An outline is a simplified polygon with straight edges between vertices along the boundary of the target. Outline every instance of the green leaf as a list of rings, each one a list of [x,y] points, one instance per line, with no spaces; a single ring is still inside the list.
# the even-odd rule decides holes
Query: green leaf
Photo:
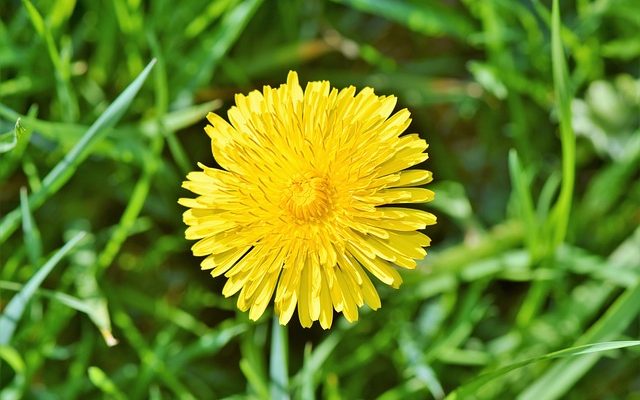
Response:
[[[0,317],[0,345],[5,345],[10,343],[17,324],[20,319],[27,304],[36,290],[53,269],[61,260],[86,234],[85,232],[80,232],[72,238],[60,249],[38,270],[17,295],[13,297]]]

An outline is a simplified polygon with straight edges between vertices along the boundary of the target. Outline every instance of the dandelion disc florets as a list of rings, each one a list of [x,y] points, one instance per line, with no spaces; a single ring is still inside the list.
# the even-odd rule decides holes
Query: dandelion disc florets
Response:
[[[214,276],[224,275],[227,280],[222,292],[227,297],[239,293],[237,306],[255,320],[262,315],[272,298],[281,324],[287,324],[296,309],[302,325],[308,327],[317,320],[325,330],[332,325],[333,310],[340,312],[350,321],[358,320],[358,308],[365,304],[375,310],[382,304],[369,275],[397,289],[403,280],[394,266],[410,269],[415,268],[417,259],[422,259],[431,239],[417,231],[437,222],[435,216],[425,211],[399,207],[398,204],[422,203],[433,199],[433,191],[415,187],[430,182],[433,177],[429,171],[409,168],[427,159],[427,143],[416,134],[401,135],[410,124],[410,113],[405,109],[392,114],[397,98],[375,95],[370,87],[357,93],[354,87],[337,90],[326,81],[308,83],[303,91],[295,72],[290,72],[286,84],[236,96],[236,104],[228,112],[228,121],[210,112],[205,130],[211,139],[212,152],[221,169],[199,165],[203,170],[189,173],[183,186],[198,197],[180,199],[179,203],[189,208],[184,214],[187,239],[199,240],[192,248],[194,256],[207,256],[200,265]]]

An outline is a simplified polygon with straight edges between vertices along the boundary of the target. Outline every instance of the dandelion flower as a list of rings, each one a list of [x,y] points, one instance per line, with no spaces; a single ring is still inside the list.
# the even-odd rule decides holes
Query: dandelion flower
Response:
[[[194,256],[206,256],[200,266],[214,277],[224,275],[227,279],[222,292],[227,298],[239,292],[236,305],[255,321],[261,316],[272,299],[281,325],[289,322],[296,308],[302,326],[309,327],[317,320],[327,330],[332,324],[334,310],[342,313],[348,321],[358,320],[358,308],[365,304],[377,310],[382,304],[370,276],[397,289],[403,280],[395,267],[416,268],[416,260],[424,258],[430,239],[418,231],[436,222],[436,217],[425,211],[401,207],[397,204],[422,203],[434,199],[432,190],[414,187],[432,181],[432,172],[418,169],[406,169],[427,160],[427,143],[416,134],[401,135],[410,124],[410,112],[404,109],[392,114],[397,100],[392,96],[378,96],[368,87],[357,93],[354,87],[337,90],[326,81],[310,82],[303,91],[295,72],[290,72],[286,84],[234,97],[237,104],[228,110],[228,121],[211,112],[205,130],[211,140],[212,152],[220,168],[211,168],[199,163],[200,171],[189,173],[183,187],[196,194],[196,198],[181,198],[178,203],[189,208],[183,215],[187,239],[199,241],[192,246]]]

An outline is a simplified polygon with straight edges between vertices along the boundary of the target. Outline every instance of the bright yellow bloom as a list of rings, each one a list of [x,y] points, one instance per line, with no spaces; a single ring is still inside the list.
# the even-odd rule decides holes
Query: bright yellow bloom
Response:
[[[357,93],[354,87],[337,90],[326,81],[310,82],[303,91],[295,72],[290,72],[286,84],[236,96],[236,104],[227,112],[230,123],[210,112],[205,130],[211,139],[212,153],[222,170],[198,164],[202,171],[190,172],[182,186],[198,195],[195,199],[183,198],[178,202],[189,208],[184,214],[186,238],[199,240],[192,248],[194,256],[207,256],[200,265],[215,277],[223,274],[228,278],[222,293],[227,297],[240,292],[236,305],[255,321],[261,316],[275,293],[275,309],[281,324],[288,324],[296,307],[302,326],[308,327],[318,320],[324,329],[331,327],[334,309],[351,321],[358,320],[358,308],[366,303],[372,310],[381,307],[380,299],[366,271],[396,289],[402,280],[394,265],[409,269],[415,268],[417,259],[423,258],[431,239],[416,231],[436,222],[436,217],[429,212],[394,206],[403,203],[422,203],[433,199],[434,193],[427,189],[413,187],[432,181],[432,172],[416,169],[404,170],[427,159],[427,143],[416,134],[400,136],[410,123],[410,112],[404,108],[391,116],[396,103],[395,96],[378,96],[368,87]]]

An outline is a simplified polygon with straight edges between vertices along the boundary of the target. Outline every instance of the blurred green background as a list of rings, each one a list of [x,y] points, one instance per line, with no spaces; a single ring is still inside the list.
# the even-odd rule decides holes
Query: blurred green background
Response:
[[[640,399],[640,349],[635,347],[543,360],[472,381],[503,366],[558,350],[592,343],[640,339],[640,0],[563,1],[553,14],[551,1],[283,0],[142,1],[138,0],[1,0],[0,11],[0,311],[0,398],[74,399],[109,398],[213,398],[439,399],[457,389],[458,398],[507,399]],[[295,318],[288,326],[288,351],[271,344],[283,331],[272,331],[269,314],[253,324],[220,294],[224,279],[211,279],[190,253],[177,198],[188,195],[179,184],[198,161],[214,166],[204,128],[207,111],[223,113],[233,102],[233,94],[284,82],[288,69],[298,70],[302,81],[327,79],[335,86],[373,86],[378,94],[395,94],[413,114],[412,130],[430,142],[428,168],[435,172],[436,201],[423,207],[438,214],[439,222],[427,232],[434,240],[428,256],[416,271],[403,271],[405,282],[398,292],[379,285],[383,306],[377,313],[364,310],[355,325],[341,319],[330,331],[301,328]],[[158,60],[151,71],[143,70],[153,57]]]

